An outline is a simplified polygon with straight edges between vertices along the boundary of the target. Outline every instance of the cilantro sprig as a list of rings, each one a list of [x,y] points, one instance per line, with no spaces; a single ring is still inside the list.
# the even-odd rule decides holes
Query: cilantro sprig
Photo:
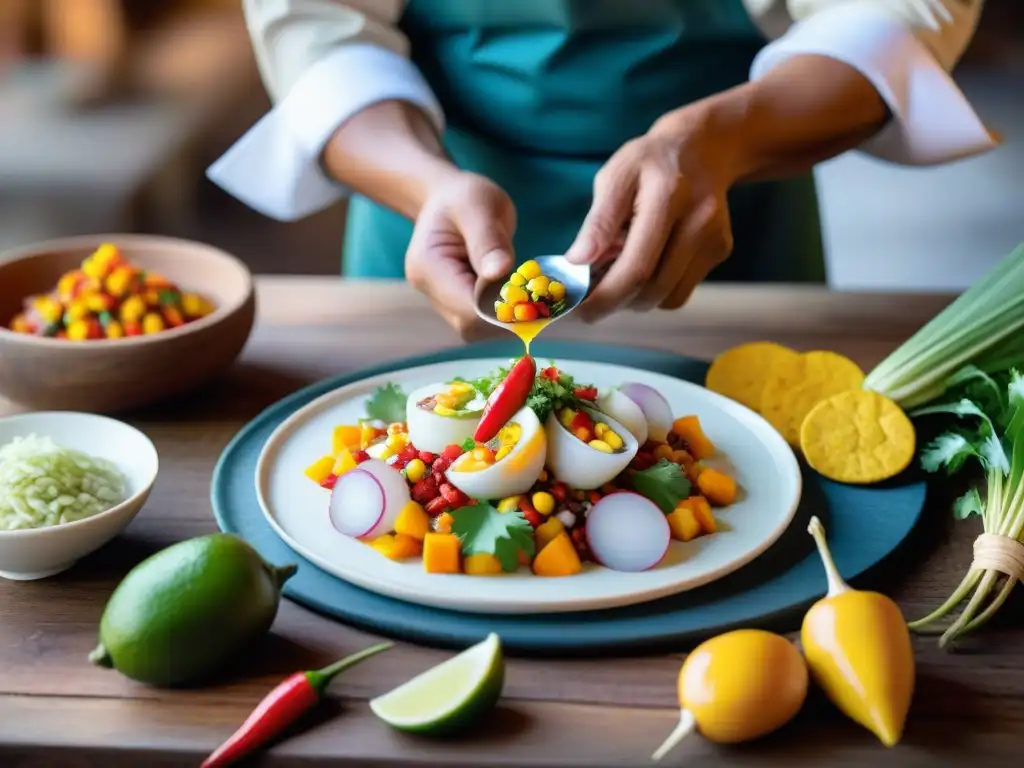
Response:
[[[632,482],[634,489],[641,495],[652,501],[667,515],[674,511],[679,502],[687,498],[691,491],[691,484],[679,465],[662,458],[654,465],[633,475]]]
[[[369,420],[378,420],[389,424],[405,421],[407,396],[400,386],[392,382],[388,382],[382,386],[375,388],[365,405],[366,414]]]
[[[992,376],[977,366],[969,365],[962,368],[950,379],[954,384],[949,402],[922,408],[910,414],[915,417],[938,414],[956,417],[957,421],[925,447],[919,459],[924,470],[954,475],[971,465],[980,470],[984,479],[976,483],[954,503],[954,515],[961,520],[977,515],[982,517],[984,532],[1021,541],[1024,537],[1024,376],[1017,369]],[[940,646],[980,627],[996,613],[1015,583],[1013,579],[1005,580],[998,594],[992,595],[1000,575],[996,570],[972,568],[949,600],[930,615],[909,624],[912,629],[928,628],[942,620],[965,600],[968,605],[942,635]]]
[[[551,412],[564,407],[579,407],[581,401],[573,394],[578,385],[573,376],[559,369],[554,361],[548,361],[548,366],[540,369],[525,403],[533,409],[541,423],[545,422]],[[506,378],[518,359],[513,359],[508,365],[500,366],[482,377],[465,381],[485,397],[489,397],[501,382]]]
[[[474,505],[460,508],[451,512],[452,517],[451,532],[461,539],[462,555],[489,554],[497,558],[505,572],[515,572],[519,566],[519,556],[521,552],[531,557],[536,553],[532,527],[519,510],[502,513],[488,503],[481,501]]]

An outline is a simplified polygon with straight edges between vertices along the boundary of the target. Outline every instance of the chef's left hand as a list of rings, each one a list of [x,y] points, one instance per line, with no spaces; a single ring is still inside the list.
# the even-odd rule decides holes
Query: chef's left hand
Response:
[[[662,117],[646,134],[623,145],[595,176],[593,204],[567,257],[574,262],[609,267],[580,309],[585,320],[595,321],[626,305],[639,310],[674,309],[684,305],[696,286],[732,252],[733,239],[726,195],[734,180],[732,170],[734,153],[731,140],[715,130],[702,110],[688,107]]]

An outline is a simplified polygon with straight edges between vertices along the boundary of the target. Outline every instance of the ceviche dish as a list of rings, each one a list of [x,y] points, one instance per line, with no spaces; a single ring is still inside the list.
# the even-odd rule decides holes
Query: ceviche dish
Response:
[[[731,474],[704,464],[717,450],[695,415],[673,413],[666,399],[651,386],[631,381],[601,392],[552,363],[540,368],[528,354],[480,378],[438,382],[407,393],[394,382],[378,387],[365,403],[365,417],[357,423],[337,425],[330,436],[330,451],[307,466],[305,476],[325,489],[325,513],[338,533],[364,542],[385,557],[395,560],[421,558],[426,573],[486,576],[528,570],[538,576],[572,576],[589,564],[623,572],[647,571],[662,562],[673,540],[686,542],[718,532],[714,509],[734,503],[740,491]]]

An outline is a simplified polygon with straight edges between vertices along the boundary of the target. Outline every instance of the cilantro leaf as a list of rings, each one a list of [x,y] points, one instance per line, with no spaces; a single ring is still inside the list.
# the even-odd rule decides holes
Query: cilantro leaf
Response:
[[[486,502],[479,502],[475,505],[463,507],[452,512],[453,521],[450,530],[462,540],[462,555],[489,554],[497,558],[506,572],[515,572],[519,566],[519,553],[523,552],[532,557],[535,551],[532,527],[519,510],[502,513]]]
[[[405,421],[407,396],[400,386],[392,382],[389,382],[375,389],[366,403],[365,408],[368,418],[378,420],[388,424]]]
[[[666,514],[670,514],[676,507],[678,502],[688,497],[691,490],[691,483],[678,465],[665,459],[661,459],[658,463],[647,469],[637,472],[633,477],[633,487],[638,493],[652,501]]]
[[[559,371],[558,379],[554,380],[544,375],[539,375],[536,379],[527,400],[527,404],[535,413],[542,424],[546,421],[551,412],[567,406],[577,406],[577,399],[572,392],[576,385],[573,377],[563,371]]]
[[[963,465],[966,460],[977,455],[975,448],[965,436],[957,432],[948,432],[938,436],[929,446],[923,450],[920,458],[921,466],[925,471],[934,473],[944,468],[951,474],[957,472]]]
[[[972,488],[954,502],[954,515],[959,521],[967,518],[974,514],[983,515],[984,513],[982,501],[979,493],[976,488]]]

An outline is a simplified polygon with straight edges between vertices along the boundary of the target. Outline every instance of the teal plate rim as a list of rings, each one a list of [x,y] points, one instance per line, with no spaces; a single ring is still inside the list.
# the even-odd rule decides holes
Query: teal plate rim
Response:
[[[887,483],[871,487],[846,486],[826,480],[804,466],[804,495],[792,525],[772,547],[747,566],[712,584],[674,596],[618,609],[566,614],[471,614],[408,603],[359,588],[329,574],[298,555],[279,538],[265,520],[255,495],[255,464],[269,434],[296,410],[333,389],[376,375],[432,363],[488,357],[515,357],[521,349],[517,342],[485,342],[389,362],[314,383],[269,406],[236,434],[221,454],[212,476],[211,501],[218,527],[245,539],[271,563],[299,562],[298,572],[284,587],[284,596],[299,604],[354,627],[408,641],[443,648],[464,648],[497,631],[510,653],[550,657],[676,651],[682,646],[740,626],[773,626],[803,611],[826,591],[825,575],[805,525],[813,513],[824,521],[835,560],[844,578],[854,579],[875,566],[897,549],[915,527],[927,502],[928,486],[916,468]],[[553,341],[534,344],[536,358],[584,359],[654,371],[701,383],[708,363],[657,350],[582,342]]]

